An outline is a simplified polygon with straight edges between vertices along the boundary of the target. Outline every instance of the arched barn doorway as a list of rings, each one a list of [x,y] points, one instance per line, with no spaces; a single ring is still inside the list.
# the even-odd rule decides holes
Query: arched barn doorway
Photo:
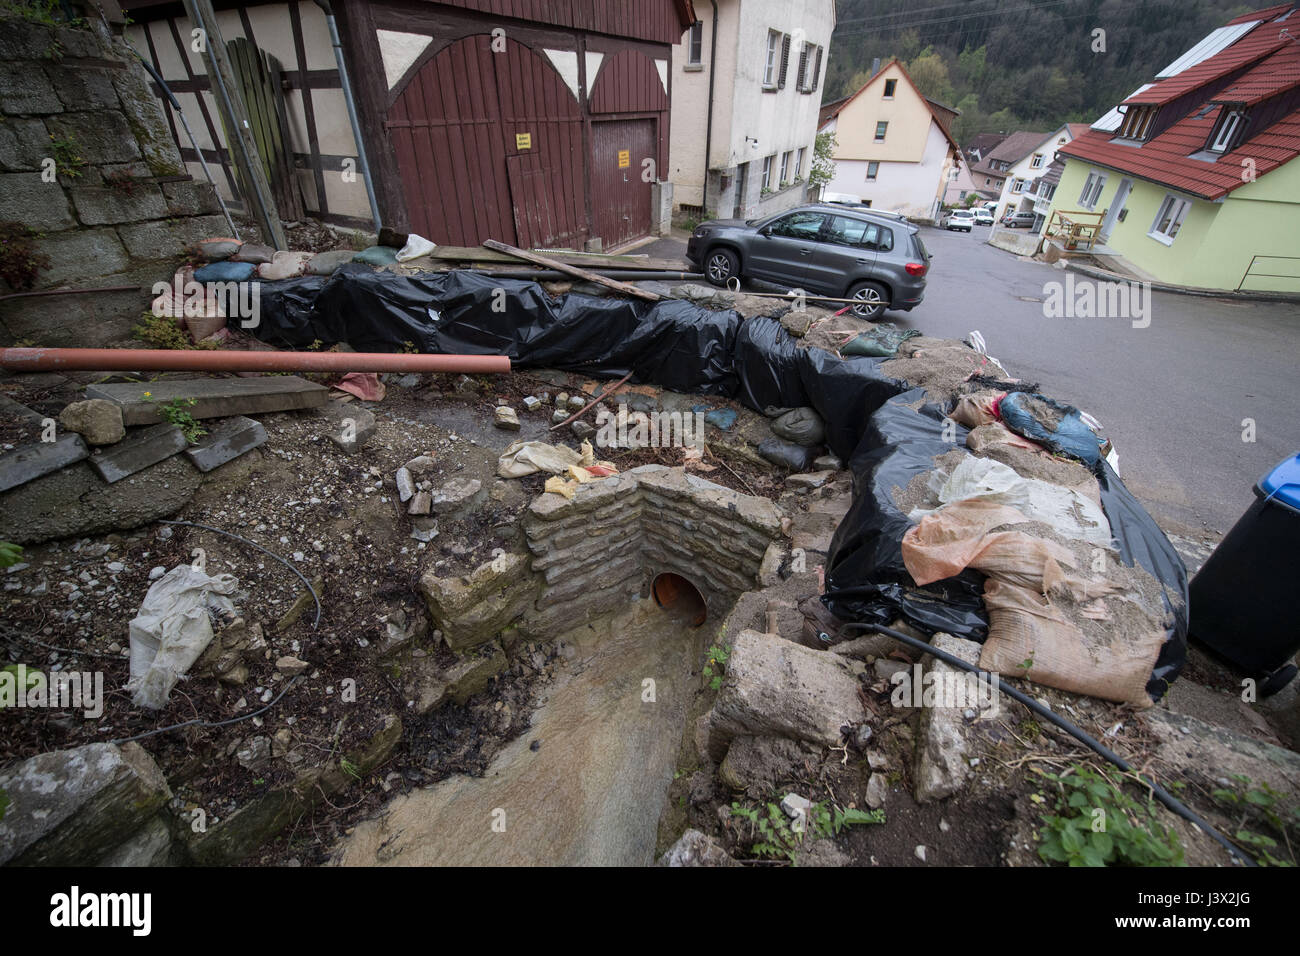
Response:
[[[422,64],[395,99],[386,122],[394,147],[411,228],[440,244],[470,246],[491,238],[523,247],[567,246],[580,248],[584,237],[582,124],[578,102],[549,61],[515,40],[497,38],[498,52],[492,52],[493,36],[480,33],[454,41]]]
[[[696,586],[683,576],[670,572],[658,574],[652,582],[651,591],[655,601],[662,608],[688,622],[691,627],[697,627],[703,624],[707,618],[707,606],[703,596]]]

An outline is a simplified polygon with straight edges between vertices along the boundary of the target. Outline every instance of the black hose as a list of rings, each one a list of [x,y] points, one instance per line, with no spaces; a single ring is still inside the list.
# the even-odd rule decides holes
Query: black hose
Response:
[[[1154,781],[1136,771],[1128,762],[1082,730],[1024,693],[1001,682],[998,675],[982,669],[914,637],[875,623],[851,623],[843,626],[842,631],[869,631],[885,635],[935,657],[950,665],[977,675],[1084,744],[1126,773],[1132,774],[1142,781],[1167,808],[1205,832],[1225,848],[1235,858],[1249,866],[1257,866],[1255,862],[1207,822]],[[864,589],[846,588],[826,594],[833,598],[849,596],[856,590]]]

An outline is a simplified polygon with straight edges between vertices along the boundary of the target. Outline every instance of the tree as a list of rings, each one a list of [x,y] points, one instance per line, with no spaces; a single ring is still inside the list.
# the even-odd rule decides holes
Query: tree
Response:
[[[816,134],[813,157],[808,178],[809,189],[819,195],[823,187],[833,179],[835,171],[835,162],[833,158],[833,153],[836,143],[836,138],[832,132],[827,131]]]
[[[916,86],[924,96],[942,103],[949,104],[955,100],[954,91],[947,66],[942,56],[931,47],[928,47],[907,64],[907,71]]]

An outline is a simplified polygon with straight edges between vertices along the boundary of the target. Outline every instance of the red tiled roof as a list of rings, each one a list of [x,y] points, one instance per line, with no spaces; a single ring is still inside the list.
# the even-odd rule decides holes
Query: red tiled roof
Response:
[[[1272,7],[1241,15],[1229,21],[1225,24],[1229,26],[1249,22],[1256,20],[1268,20],[1287,11],[1294,4],[1290,3],[1283,3]]]
[[[1245,184],[1243,160],[1254,159],[1256,176],[1261,176],[1300,155],[1300,110],[1295,111],[1213,162],[1189,157],[1204,148],[1222,109],[1217,106],[1201,118],[1198,108],[1157,137],[1139,147],[1111,141],[1112,133],[1092,130],[1060,149],[1062,154],[1134,175],[1208,200],[1217,200]]]
[[[1281,29],[1267,22],[1260,24],[1224,50],[1177,74],[1157,81],[1149,87],[1124,101],[1124,105],[1163,105],[1218,79],[1261,60],[1293,41],[1281,35]]]
[[[1300,85],[1300,39],[1269,56],[1258,65],[1212,98],[1214,103],[1239,103],[1249,106]]]
[[[1091,129],[1060,149],[1060,154],[1123,172],[1209,200],[1218,200],[1246,183],[1243,173],[1247,161],[1253,161],[1256,178],[1300,156],[1300,108],[1243,141],[1230,153],[1210,159],[1191,158],[1202,154],[1226,104],[1254,105],[1300,86],[1300,42],[1280,34],[1293,18],[1300,28],[1300,16],[1293,15],[1281,26],[1271,20],[1293,8],[1291,2],[1236,18],[1229,25],[1259,20],[1265,21],[1218,53],[1176,75],[1160,81],[1125,101],[1128,105],[1163,105],[1243,68],[1250,68],[1217,95],[1206,95],[1202,102],[1154,138],[1140,145],[1116,139],[1114,132]]]

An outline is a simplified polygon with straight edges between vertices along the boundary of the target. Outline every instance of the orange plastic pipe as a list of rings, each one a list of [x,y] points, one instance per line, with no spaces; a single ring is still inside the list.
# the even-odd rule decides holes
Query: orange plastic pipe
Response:
[[[246,371],[329,372],[458,372],[469,374],[509,373],[511,369],[510,359],[505,356],[387,353],[187,350],[163,350],[13,347],[0,350],[0,367],[12,371],[80,370],[85,371],[189,371],[230,372]]]

